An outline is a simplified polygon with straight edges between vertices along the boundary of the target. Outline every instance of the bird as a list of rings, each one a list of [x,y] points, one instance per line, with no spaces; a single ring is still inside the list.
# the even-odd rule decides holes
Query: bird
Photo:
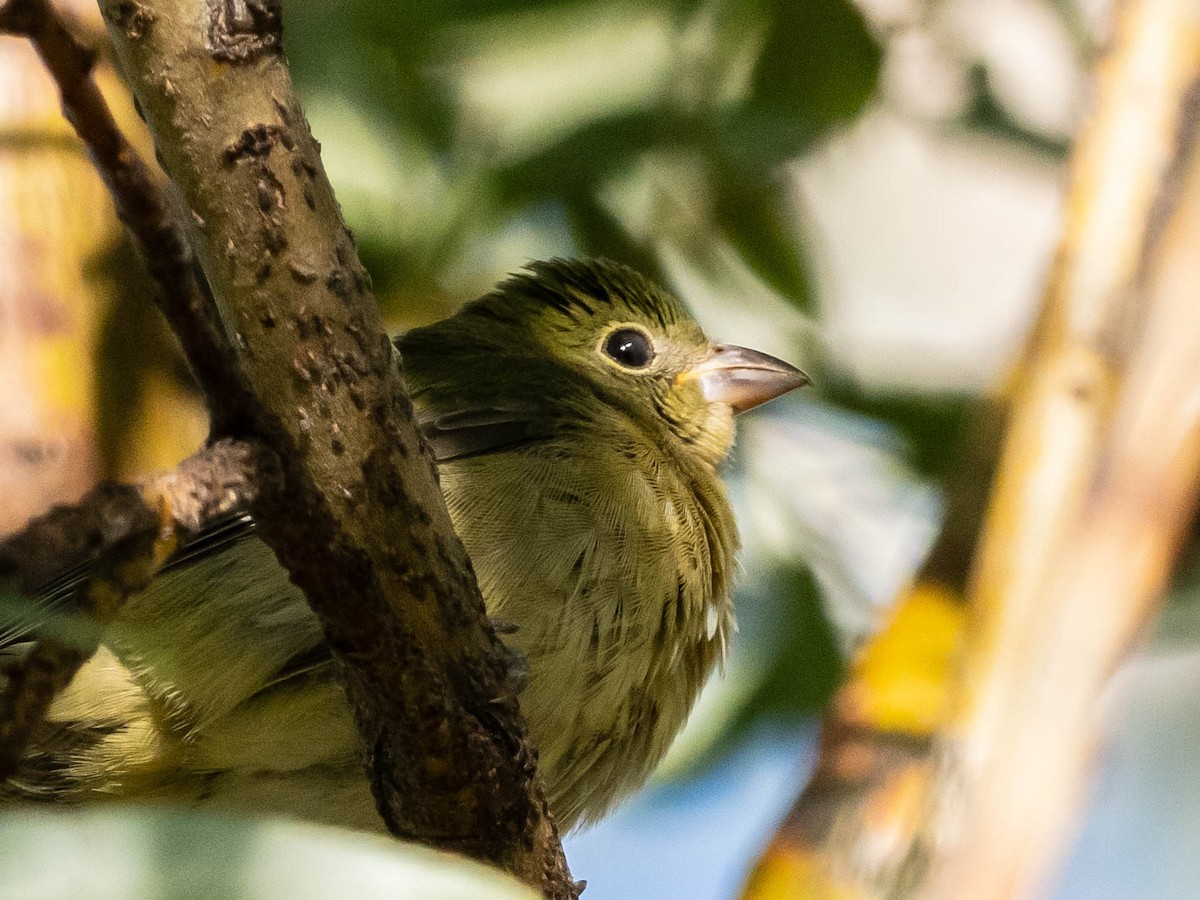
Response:
[[[595,822],[645,782],[688,717],[700,690],[725,656],[735,623],[731,591],[740,539],[720,471],[735,439],[734,416],[809,382],[801,370],[764,353],[710,341],[677,298],[636,271],[613,261],[556,259],[530,264],[448,318],[393,340],[422,436],[434,454],[447,509],[475,570],[488,613],[528,672],[519,699],[545,782],[550,810],[564,829]],[[255,535],[253,516],[243,510],[206,528],[175,555],[145,591],[130,598],[106,631],[101,646],[54,701],[19,770],[0,785],[0,802],[80,803],[99,800],[140,799],[299,819],[366,830],[383,828],[368,787],[354,725],[318,621],[269,548]],[[74,572],[46,591],[41,600],[52,605],[80,576]],[[0,656],[20,655],[31,637],[10,637]]]

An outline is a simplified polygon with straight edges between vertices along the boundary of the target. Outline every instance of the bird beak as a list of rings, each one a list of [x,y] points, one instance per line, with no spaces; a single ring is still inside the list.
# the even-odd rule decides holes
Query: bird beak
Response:
[[[679,381],[698,380],[705,399],[709,402],[722,402],[730,405],[736,415],[812,382],[806,374],[789,364],[767,354],[733,345],[714,344],[707,358],[680,374]]]

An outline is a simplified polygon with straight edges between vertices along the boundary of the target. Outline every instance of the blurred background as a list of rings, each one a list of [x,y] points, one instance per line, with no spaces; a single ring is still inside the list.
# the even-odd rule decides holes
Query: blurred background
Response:
[[[412,2],[290,0],[285,6],[286,51],[327,168],[389,321],[398,330],[442,317],[532,258],[605,254],[654,275],[686,300],[710,335],[788,358],[813,376],[815,387],[745,418],[730,473],[745,545],[738,600],[740,631],[723,678],[713,682],[652,787],[608,821],[566,840],[568,859],[590,898],[731,898],[804,784],[816,751],[818,718],[851,653],[879,628],[889,604],[920,567],[945,518],[944,485],[963,459],[1030,330],[1059,231],[1068,148],[1088,102],[1089,70],[1108,33],[1108,0],[429,0]],[[4,528],[107,475],[125,478],[169,466],[203,441],[205,414],[85,160],[60,122],[52,90],[27,49],[0,37],[0,120],[0,358],[0,387],[11,401],[0,412],[0,476]],[[1178,583],[1159,635],[1119,676],[1112,691],[1112,730],[1092,811],[1057,894],[1062,898],[1200,897],[1200,778],[1193,722],[1200,711],[1200,582],[1189,574]],[[136,122],[111,72],[104,84],[126,123]],[[955,489],[983,499],[987,468]],[[93,9],[79,5],[80,28],[101,40]]]

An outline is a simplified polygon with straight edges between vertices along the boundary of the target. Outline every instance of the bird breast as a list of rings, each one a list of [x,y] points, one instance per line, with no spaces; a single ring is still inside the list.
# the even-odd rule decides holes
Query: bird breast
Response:
[[[444,466],[440,474],[450,513],[473,561],[490,615],[518,626],[509,640],[524,654],[531,671],[521,701],[549,788],[551,807],[563,825],[597,818],[646,779],[683,723],[702,685],[722,656],[733,623],[728,583],[737,536],[723,488],[710,467],[686,468],[649,443],[609,433],[605,440],[533,445],[510,453],[464,459]]]

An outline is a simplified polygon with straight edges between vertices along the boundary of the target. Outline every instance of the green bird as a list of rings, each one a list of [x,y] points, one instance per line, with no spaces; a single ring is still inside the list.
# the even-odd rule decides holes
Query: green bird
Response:
[[[730,591],[739,537],[718,469],[734,441],[734,415],[808,382],[801,371],[766,354],[710,342],[677,299],[642,276],[611,261],[537,262],[441,323],[411,331],[395,341],[419,423],[435,455],[447,507],[475,567],[490,616],[515,628],[506,638],[525,659],[530,673],[521,700],[554,813],[564,827],[596,820],[647,779],[689,714],[698,693],[725,653],[734,622]],[[0,789],[5,799],[62,802],[139,796],[365,828],[382,828],[364,776],[356,733],[317,621],[245,514],[218,524],[189,543],[145,592],[128,601],[98,651],[57,699],[21,770]],[[44,599],[54,604],[73,583],[69,577]],[[22,652],[12,638],[4,653]]]

